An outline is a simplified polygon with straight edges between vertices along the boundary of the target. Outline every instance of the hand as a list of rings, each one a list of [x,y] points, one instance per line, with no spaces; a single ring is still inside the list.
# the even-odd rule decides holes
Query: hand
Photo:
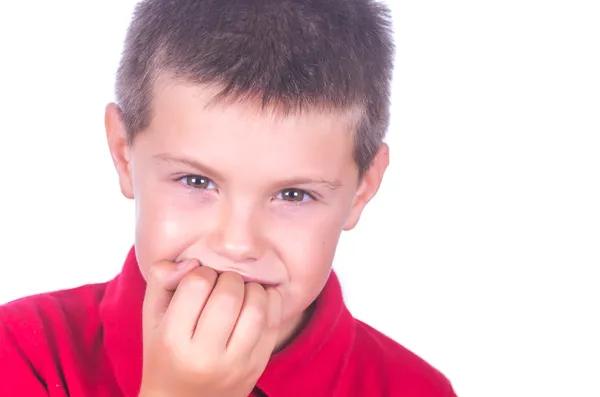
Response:
[[[141,397],[248,397],[267,364],[276,344],[282,313],[282,297],[275,288],[266,288],[256,283],[244,283],[242,277],[232,272],[217,274],[213,269],[199,266],[198,261],[192,260],[181,263],[161,262],[151,266],[143,309],[143,342],[144,346]]]

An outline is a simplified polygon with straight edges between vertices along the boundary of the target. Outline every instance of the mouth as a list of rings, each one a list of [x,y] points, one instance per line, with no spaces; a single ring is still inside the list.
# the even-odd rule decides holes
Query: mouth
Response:
[[[245,284],[252,283],[256,283],[261,285],[264,287],[273,287],[277,286],[277,284],[273,282],[264,280],[265,279],[256,278],[244,275],[232,270],[228,271],[234,272],[240,275],[242,278]],[[223,271],[217,270],[215,269],[218,275],[220,275],[227,271]]]
[[[249,276],[242,273],[236,269],[224,267],[219,268],[208,265],[200,260],[200,266],[204,267],[208,267],[212,269],[216,272],[218,276],[226,272],[232,272],[237,274],[241,276],[245,284],[252,283],[256,283],[261,285],[264,287],[278,287],[279,283],[269,280],[265,278]]]
[[[263,280],[251,278],[243,276],[242,277],[243,279],[245,284],[250,283],[256,283],[261,285],[264,287],[272,287],[276,286],[276,284],[271,282],[268,282]]]

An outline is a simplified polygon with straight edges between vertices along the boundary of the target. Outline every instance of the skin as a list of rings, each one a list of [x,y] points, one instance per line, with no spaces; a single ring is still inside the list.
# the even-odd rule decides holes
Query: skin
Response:
[[[283,116],[275,111],[261,110],[253,103],[209,103],[215,93],[211,88],[182,84],[163,76],[154,86],[151,124],[128,144],[119,108],[114,104],[107,105],[105,119],[109,148],[117,171],[122,195],[136,202],[136,228],[135,245],[140,269],[148,284],[144,310],[144,376],[142,383],[147,395],[163,395],[149,390],[162,389],[175,395],[216,395],[247,396],[273,352],[284,348],[307,320],[308,308],[322,290],[328,278],[341,232],[355,227],[364,208],[377,192],[389,161],[389,148],[383,143],[370,168],[360,180],[353,156],[353,117],[352,113],[312,112]],[[161,376],[167,380],[145,387],[149,379]]]

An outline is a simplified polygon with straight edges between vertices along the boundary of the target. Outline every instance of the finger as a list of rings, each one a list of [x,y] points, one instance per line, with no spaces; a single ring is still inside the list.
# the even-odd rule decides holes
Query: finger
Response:
[[[182,278],[191,270],[199,266],[199,261],[192,259],[178,263],[163,261],[159,262],[151,266],[147,278],[147,283],[143,307],[143,329],[148,330],[155,329],[159,326],[172,298],[176,288]]]
[[[267,322],[251,355],[252,359],[260,362],[266,365],[270,357],[280,341],[283,310],[283,299],[281,293],[275,288],[271,287],[266,289],[267,299]]]
[[[163,323],[164,331],[176,340],[188,340],[192,338],[198,321],[214,289],[217,282],[218,274],[212,268],[202,266],[189,271],[181,280],[173,296],[170,304],[165,314]]]
[[[238,319],[244,298],[244,280],[239,274],[232,272],[225,272],[220,275],[212,293],[201,314],[198,320],[193,339],[204,346],[202,350],[213,353],[220,353],[225,351],[227,342]]]
[[[228,355],[234,359],[242,358],[247,359],[254,349],[262,333],[266,326],[268,318],[267,293],[262,285],[255,283],[247,283],[245,286],[245,294],[241,312],[227,345],[227,349]]]

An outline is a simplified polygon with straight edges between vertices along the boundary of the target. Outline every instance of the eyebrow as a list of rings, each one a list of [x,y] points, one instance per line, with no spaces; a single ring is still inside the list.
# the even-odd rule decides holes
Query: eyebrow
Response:
[[[183,165],[190,167],[202,174],[208,173],[209,175],[222,180],[225,179],[220,173],[213,168],[193,159],[172,156],[166,153],[162,153],[154,156],[155,159],[166,162]],[[314,178],[308,177],[292,177],[294,178],[285,179],[277,182],[276,185],[281,186],[315,185],[321,186],[330,190],[335,190],[339,188],[343,185],[341,181],[337,179],[332,180],[328,180],[321,177]]]
[[[336,179],[331,181],[321,178],[289,178],[291,179],[284,180],[279,182],[278,185],[287,186],[312,185],[318,185],[333,191],[341,187],[342,185],[341,181]]]
[[[156,159],[165,162],[187,166],[192,168],[198,172],[202,174],[208,173],[210,175],[220,179],[224,179],[220,173],[214,169],[196,160],[187,158],[180,157],[176,157],[172,156],[167,153],[161,153],[153,157]]]

